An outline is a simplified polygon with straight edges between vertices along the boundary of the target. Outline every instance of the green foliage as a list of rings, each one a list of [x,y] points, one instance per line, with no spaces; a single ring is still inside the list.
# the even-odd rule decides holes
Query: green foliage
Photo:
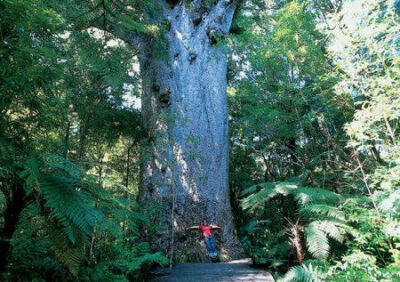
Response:
[[[73,227],[70,226],[70,222],[79,229],[83,231],[86,235],[91,236],[93,228],[97,222],[102,222],[104,215],[100,212],[93,208],[93,204],[90,200],[89,196],[82,191],[78,190],[73,182],[66,179],[44,175],[39,182],[41,193],[46,201],[46,207],[51,210],[50,214],[66,227],[66,234],[73,244],[75,240],[73,233]]]
[[[247,11],[237,15],[234,27],[238,34],[230,40],[235,56],[230,68],[231,84],[228,92],[232,127],[231,150],[231,186],[237,198],[243,197],[239,203],[243,209],[237,213],[243,225],[241,232],[244,246],[256,262],[266,263],[270,268],[282,273],[288,270],[287,281],[321,281],[396,281],[398,270],[399,236],[399,127],[398,84],[399,64],[399,26],[398,1],[305,1],[250,1]],[[274,247],[280,246],[285,241],[289,247],[280,253]],[[310,264],[299,256],[302,252],[306,259],[311,257],[318,258]]]
[[[39,280],[66,281],[77,279],[99,281],[124,281],[141,279],[152,265],[165,263],[165,259],[161,253],[152,253],[141,237],[141,230],[153,228],[135,200],[137,195],[139,145],[143,135],[139,112],[133,107],[131,98],[138,94],[137,75],[132,68],[135,52],[114,35],[128,28],[150,37],[161,38],[161,32],[157,24],[144,19],[143,14],[150,15],[158,8],[150,2],[136,1],[115,2],[111,1],[84,2],[80,1],[41,1],[1,0],[0,5],[0,223],[0,280],[11,281]],[[99,25],[99,15],[104,15],[106,20],[105,25]],[[126,4],[138,9],[120,10]],[[101,28],[116,32],[111,34]]]
[[[282,281],[283,282],[292,282],[299,281],[316,282],[323,281],[325,280],[321,279],[321,274],[318,268],[318,266],[313,266],[312,262],[314,261],[310,260],[301,265],[292,267],[285,275],[282,279],[278,279],[278,282]]]
[[[276,197],[286,198],[290,198],[289,201],[293,204],[297,204],[297,208],[294,214],[299,214],[305,227],[305,231],[304,235],[308,251],[313,257],[323,259],[328,257],[330,248],[328,237],[340,243],[343,243],[345,234],[350,228],[345,222],[343,212],[339,209],[343,200],[339,195],[331,191],[325,189],[308,187],[298,187],[295,183],[285,182],[278,183],[265,183],[255,186],[261,190],[249,195],[242,200],[242,208],[251,212],[258,208],[265,209],[267,213],[269,209],[267,203]],[[254,190],[254,186],[244,190],[246,194]]]
[[[13,251],[8,273],[5,277],[11,278],[18,273],[28,277],[24,266],[34,270],[29,277],[62,277],[66,275],[63,265],[67,268],[70,275],[76,276],[87,275],[87,280],[92,280],[96,277],[103,279],[110,277],[123,281],[131,277],[140,277],[140,271],[156,263],[161,264],[167,264],[166,258],[160,253],[152,254],[147,243],[139,243],[138,230],[140,225],[146,224],[146,220],[138,214],[135,202],[131,200],[120,198],[116,193],[105,190],[99,184],[90,182],[91,178],[86,176],[77,165],[58,156],[52,155],[42,158],[50,163],[30,158],[28,162],[30,170],[26,169],[20,174],[26,177],[26,184],[35,186],[28,190],[35,194],[38,199],[23,211],[21,221],[12,240]],[[47,268],[45,263],[50,259],[58,261]],[[82,268],[85,263],[89,263],[89,267]],[[37,263],[31,264],[33,256]],[[30,226],[26,231],[24,226]]]

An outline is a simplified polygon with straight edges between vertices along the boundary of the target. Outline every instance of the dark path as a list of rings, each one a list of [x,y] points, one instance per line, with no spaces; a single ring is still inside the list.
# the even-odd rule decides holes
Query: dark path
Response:
[[[172,269],[169,275],[165,275],[154,279],[153,281],[161,282],[190,281],[252,281],[256,282],[266,281],[270,282],[274,281],[273,277],[269,273],[262,270],[253,268],[249,266],[249,260],[240,260],[238,261],[234,261],[227,263],[191,263],[179,264]]]

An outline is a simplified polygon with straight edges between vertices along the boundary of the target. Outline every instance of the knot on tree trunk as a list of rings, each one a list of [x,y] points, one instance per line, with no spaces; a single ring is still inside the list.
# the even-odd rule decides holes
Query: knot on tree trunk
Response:
[[[200,15],[196,16],[193,20],[193,25],[196,26],[200,25],[200,24],[202,21],[202,17],[203,16]]]
[[[159,100],[161,107],[166,107],[170,105],[170,96],[171,92],[168,88],[166,91],[161,93],[159,97]]]
[[[160,88],[160,86],[158,84],[154,83],[152,84],[152,88],[155,92],[159,92]]]
[[[191,64],[196,60],[197,56],[197,54],[193,52],[190,52],[189,55],[188,60],[190,63]]]
[[[202,21],[204,16],[208,14],[209,10],[208,8],[204,6],[199,6],[201,7],[196,8],[193,14],[193,22],[194,26],[198,26]]]

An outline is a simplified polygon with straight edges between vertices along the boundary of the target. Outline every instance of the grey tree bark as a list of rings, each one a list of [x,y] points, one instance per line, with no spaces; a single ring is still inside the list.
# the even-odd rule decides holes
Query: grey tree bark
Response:
[[[161,227],[156,234],[149,234],[154,247],[174,256],[175,261],[202,261],[207,259],[204,247],[199,233],[195,231],[183,231],[186,226],[197,225],[204,217],[210,222],[221,226],[223,230],[214,232],[222,260],[227,260],[240,257],[242,249],[234,233],[231,210],[228,183],[228,119],[226,94],[227,80],[227,61],[225,51],[218,43],[228,33],[235,8],[234,1],[224,0],[214,1],[201,1],[166,1],[163,6],[164,17],[168,22],[169,29],[166,35],[166,54],[159,50],[159,46],[149,39],[141,42],[139,57],[143,87],[142,108],[144,123],[149,135],[149,149],[143,160],[140,193],[140,202],[148,208],[155,203],[159,206],[158,212],[153,213],[152,220]]]

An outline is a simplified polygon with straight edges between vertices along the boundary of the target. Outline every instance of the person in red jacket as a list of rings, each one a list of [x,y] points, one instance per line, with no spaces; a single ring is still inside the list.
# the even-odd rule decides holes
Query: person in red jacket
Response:
[[[220,229],[222,228],[216,225],[208,224],[207,220],[203,220],[203,222],[198,226],[192,226],[186,229],[199,229],[202,233],[209,255],[212,259],[216,259],[217,257],[217,253],[215,245],[215,241],[212,235],[211,230],[214,229]]]

